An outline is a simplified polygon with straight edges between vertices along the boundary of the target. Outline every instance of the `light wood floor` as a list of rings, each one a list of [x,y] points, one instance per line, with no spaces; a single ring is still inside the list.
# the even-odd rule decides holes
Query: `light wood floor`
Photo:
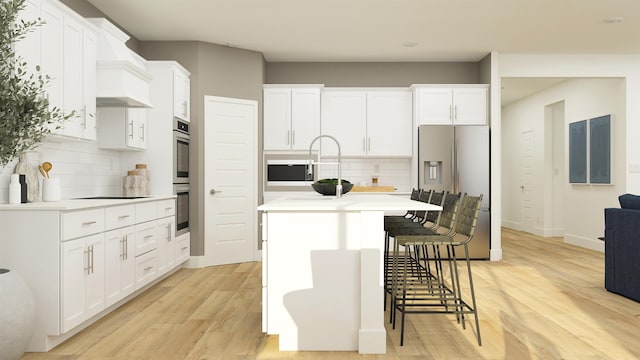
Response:
[[[278,337],[261,334],[261,263],[252,263],[200,269],[182,269],[143,294],[46,354],[29,353],[23,359],[342,359],[640,359],[640,304],[604,290],[603,254],[564,244],[559,238],[542,238],[504,228],[503,237],[503,262],[474,262],[472,266],[477,294],[483,346],[477,346],[474,327],[469,325],[465,331],[448,315],[408,315],[405,346],[399,347],[399,331],[388,328],[387,354],[383,356],[359,355],[355,352],[278,352]]]

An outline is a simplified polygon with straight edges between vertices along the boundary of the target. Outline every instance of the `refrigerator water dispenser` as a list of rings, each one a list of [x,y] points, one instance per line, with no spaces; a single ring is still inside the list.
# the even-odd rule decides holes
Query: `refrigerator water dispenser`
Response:
[[[424,185],[442,184],[442,161],[424,161],[424,175],[423,177],[424,181]]]

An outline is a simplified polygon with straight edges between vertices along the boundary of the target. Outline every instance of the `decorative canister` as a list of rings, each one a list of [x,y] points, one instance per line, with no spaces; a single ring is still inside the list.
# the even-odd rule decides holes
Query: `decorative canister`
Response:
[[[142,195],[149,196],[150,194],[150,174],[146,164],[138,164],[134,165],[136,166],[135,170],[139,172],[139,174],[143,177],[144,181],[144,185],[145,191]]]
[[[0,269],[0,308],[0,351],[0,359],[7,360],[19,359],[23,354],[30,340],[33,333],[35,317],[35,307],[33,297],[29,288],[22,278],[13,271],[5,269]]]
[[[123,179],[123,195],[129,197],[143,196],[145,191],[144,186],[144,179],[137,170],[128,170],[127,175]]]
[[[31,165],[27,157],[27,152],[22,152],[19,156],[19,160],[13,172],[17,174],[22,174],[26,176],[27,192],[27,202],[35,202],[40,201],[39,180],[38,176],[38,172],[35,166]]]

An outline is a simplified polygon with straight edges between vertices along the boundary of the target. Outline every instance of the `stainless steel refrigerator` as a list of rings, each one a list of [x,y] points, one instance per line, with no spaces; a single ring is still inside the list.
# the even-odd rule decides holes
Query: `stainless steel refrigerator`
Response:
[[[472,259],[489,259],[490,245],[490,198],[489,194],[490,182],[489,130],[488,126],[471,126],[426,125],[419,127],[419,154],[418,161],[419,187],[426,190],[431,189],[456,193],[461,192],[473,196],[484,195],[474,236],[469,245],[470,255]]]

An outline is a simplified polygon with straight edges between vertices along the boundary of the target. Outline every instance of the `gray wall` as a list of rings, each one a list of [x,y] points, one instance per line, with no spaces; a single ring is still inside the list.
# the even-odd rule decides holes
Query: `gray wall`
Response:
[[[389,62],[385,63],[373,62],[275,62],[266,64],[266,84],[323,84],[328,87],[405,87],[414,84],[472,84],[479,83],[479,64],[472,62]]]
[[[204,135],[201,130],[204,122],[204,96],[207,95],[246,99],[258,101],[258,134],[259,140],[257,157],[261,160],[262,138],[262,85],[264,81],[264,59],[262,53],[202,42],[139,41],[139,54],[148,60],[175,60],[188,69],[191,73],[191,144],[196,150],[190,160],[190,169],[192,169],[190,219],[191,223],[191,255],[204,255],[204,197],[207,193],[203,183],[204,156],[202,148],[204,141]],[[262,178],[261,165],[258,169],[258,179]]]

